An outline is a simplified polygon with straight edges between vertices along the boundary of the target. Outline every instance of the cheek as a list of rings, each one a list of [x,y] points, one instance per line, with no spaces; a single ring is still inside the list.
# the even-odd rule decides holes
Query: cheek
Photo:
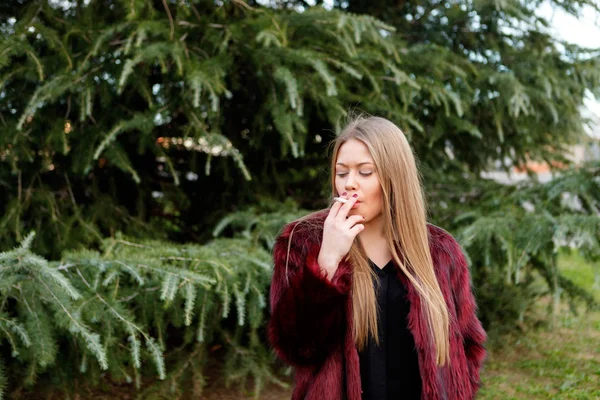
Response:
[[[374,205],[375,205],[376,211],[377,214],[381,213],[383,208],[383,198],[381,194],[382,193],[378,193],[377,199]]]
[[[383,206],[383,196],[381,188],[378,180],[374,180],[369,186],[369,196],[372,200],[371,202],[373,207],[372,211],[376,214],[380,213]]]
[[[340,195],[345,191],[343,182],[338,178],[336,176],[335,183],[335,188],[339,196]]]

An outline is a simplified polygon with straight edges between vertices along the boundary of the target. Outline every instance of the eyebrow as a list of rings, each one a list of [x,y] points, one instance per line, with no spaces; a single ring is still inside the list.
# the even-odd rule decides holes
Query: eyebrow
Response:
[[[367,164],[369,164],[373,165],[373,163],[371,162],[362,162],[357,164],[359,166]],[[349,166],[343,163],[339,162],[335,164],[338,165],[345,167],[347,167]]]

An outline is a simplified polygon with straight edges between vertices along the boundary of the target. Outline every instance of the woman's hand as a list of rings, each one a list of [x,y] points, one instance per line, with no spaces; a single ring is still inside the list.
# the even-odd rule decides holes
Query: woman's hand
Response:
[[[360,215],[347,216],[357,200],[357,197],[344,198],[348,200],[344,205],[340,202],[336,201],[331,208],[329,213],[324,223],[323,234],[323,238],[318,258],[318,265],[327,272],[327,278],[330,280],[334,276],[339,264],[348,253],[355,238],[364,228],[363,222],[365,218]]]

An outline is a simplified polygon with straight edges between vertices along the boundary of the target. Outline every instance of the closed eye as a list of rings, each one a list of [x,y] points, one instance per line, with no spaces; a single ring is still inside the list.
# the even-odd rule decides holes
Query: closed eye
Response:
[[[360,175],[366,177],[372,175],[372,172],[359,172]],[[335,174],[340,177],[344,177],[344,176],[348,175],[348,172],[342,172]]]

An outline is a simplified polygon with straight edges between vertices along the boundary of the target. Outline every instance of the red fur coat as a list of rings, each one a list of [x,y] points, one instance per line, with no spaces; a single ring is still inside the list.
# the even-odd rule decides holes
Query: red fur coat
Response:
[[[324,271],[316,264],[322,238],[322,225],[327,212],[320,212],[314,216],[316,224],[300,224],[293,232],[286,275],[286,258],[290,234],[295,223],[285,226],[274,247],[274,271],[270,293],[271,317],[268,326],[269,339],[278,356],[295,368],[295,388],[291,400],[361,400],[361,390],[359,360],[352,333],[352,303],[350,297],[352,266],[343,260],[331,281],[327,280]],[[436,226],[428,225],[430,248],[437,277],[450,312],[450,364],[441,368],[436,366],[434,346],[429,335],[418,294],[402,274],[401,279],[405,282],[411,306],[408,318],[408,326],[414,336],[422,381],[422,400],[468,400],[474,398],[480,382],[479,372],[485,353],[483,345],[486,335],[476,315],[476,305],[472,292],[468,267],[460,246],[450,234]]]

